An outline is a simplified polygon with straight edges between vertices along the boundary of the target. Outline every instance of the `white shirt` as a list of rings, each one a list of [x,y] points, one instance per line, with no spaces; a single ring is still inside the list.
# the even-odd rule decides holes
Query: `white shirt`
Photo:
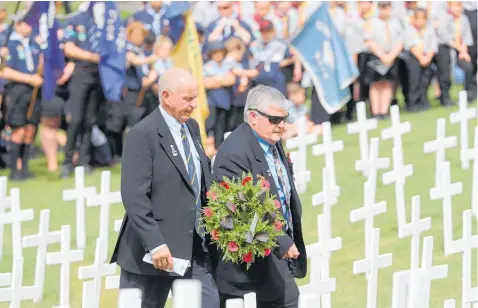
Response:
[[[197,182],[199,186],[199,191],[201,191],[201,169],[200,158],[195,146],[188,128],[185,123],[181,123],[176,119],[164,110],[160,104],[159,108],[162,115],[171,133],[176,144],[176,146],[182,158],[187,172],[187,165],[185,152],[181,137],[181,126],[183,125],[185,128],[187,137],[189,142],[190,148],[196,171],[197,178]],[[150,250],[150,254],[152,255],[162,247],[167,245],[164,244]]]

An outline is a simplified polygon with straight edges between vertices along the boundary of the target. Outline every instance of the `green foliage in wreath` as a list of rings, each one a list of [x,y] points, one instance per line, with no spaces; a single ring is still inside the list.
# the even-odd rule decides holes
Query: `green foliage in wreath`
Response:
[[[275,238],[284,234],[282,227],[284,223],[280,210],[281,203],[269,194],[270,183],[260,175],[255,182],[251,174],[243,174],[242,178],[234,181],[225,177],[223,182],[213,183],[207,194],[208,202],[208,207],[203,209],[204,224],[206,232],[210,233],[213,242],[217,244],[223,253],[223,260],[239,263],[246,263],[248,270],[258,257],[267,257],[276,246]]]

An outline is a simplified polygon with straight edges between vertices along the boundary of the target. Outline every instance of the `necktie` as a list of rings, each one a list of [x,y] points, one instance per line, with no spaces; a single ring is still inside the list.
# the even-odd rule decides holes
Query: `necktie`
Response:
[[[98,29],[95,22],[93,18],[90,18],[88,32],[88,38],[90,46],[92,52],[97,53],[99,53],[100,49],[99,48],[99,36]]]
[[[186,161],[187,169],[190,183],[193,188],[195,196],[196,216],[195,223],[195,227],[198,234],[202,237],[204,236],[204,227],[201,223],[201,206],[199,186],[198,179],[196,172],[197,172],[194,164],[194,160],[192,159],[192,155],[184,124],[181,127],[181,139],[183,144]]]
[[[34,70],[34,64],[31,49],[29,43],[29,39],[24,39],[26,40],[22,40],[22,44],[24,48],[25,54],[25,58],[27,69],[31,72],[35,71]]]
[[[279,181],[279,185],[282,192],[285,196],[285,205],[282,205],[282,208],[283,216],[286,221],[286,223],[290,229],[293,234],[293,229],[292,216],[290,210],[290,191],[286,191],[286,187],[285,182],[283,177],[281,161],[276,147],[277,146],[273,145],[270,148],[274,158],[274,162]]]

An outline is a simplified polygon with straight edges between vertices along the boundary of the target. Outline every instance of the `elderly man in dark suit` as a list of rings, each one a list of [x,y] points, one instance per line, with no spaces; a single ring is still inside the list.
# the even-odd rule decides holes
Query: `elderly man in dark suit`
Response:
[[[181,277],[173,272],[173,258],[191,260],[191,266],[182,278],[199,279],[202,283],[202,308],[219,308],[218,292],[212,275],[210,238],[205,237],[201,221],[201,208],[206,202],[205,194],[211,182],[210,163],[200,144],[200,135],[198,123],[190,117],[197,105],[198,83],[190,73],[181,69],[174,68],[163,75],[159,82],[160,106],[144,119],[128,131],[125,142],[122,162],[121,185],[121,193],[126,213],[111,262],[116,262],[121,267],[120,288],[140,288],[143,293],[142,307],[164,307],[169,292],[174,280]],[[142,261],[147,252],[151,257],[152,264]]]
[[[278,246],[274,252],[267,257],[258,260],[247,271],[244,265],[239,265],[229,262],[222,261],[221,251],[219,251],[219,262],[216,269],[216,281],[221,301],[221,308],[225,305],[226,300],[231,298],[240,297],[249,292],[256,292],[258,308],[293,308],[298,306],[299,291],[294,278],[303,278],[307,271],[307,260],[301,225],[301,203],[293,182],[292,168],[285,154],[280,141],[283,134],[288,113],[288,102],[281,92],[269,86],[260,85],[251,89],[247,97],[244,117],[245,123],[238,127],[223,143],[219,149],[215,160],[213,170],[216,180],[221,181],[223,177],[234,178],[240,178],[243,173],[251,172],[254,176],[261,175],[271,183],[271,194],[277,195],[282,207],[282,212],[286,223],[284,227],[285,235],[281,236],[276,239]]]

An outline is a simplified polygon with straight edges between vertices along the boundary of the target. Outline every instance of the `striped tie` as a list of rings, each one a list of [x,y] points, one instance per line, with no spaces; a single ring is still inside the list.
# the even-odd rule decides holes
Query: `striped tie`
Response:
[[[185,126],[182,124],[181,131],[181,137],[184,149],[186,160],[187,169],[189,176],[189,180],[194,192],[196,200],[195,204],[196,206],[196,212],[195,227],[198,234],[203,238],[204,232],[204,227],[201,223],[201,205],[200,196],[199,185],[196,173],[196,170],[190,147],[189,141],[186,134]]]
[[[292,235],[293,233],[293,226],[292,217],[290,209],[290,191],[287,190],[285,183],[284,176],[282,172],[282,168],[281,161],[279,156],[278,151],[275,145],[270,145],[270,149],[273,155],[276,169],[279,181],[279,187],[285,197],[284,204],[282,204],[282,208],[283,216],[286,222],[286,226],[290,228]],[[281,199],[279,195],[280,200]],[[279,194],[280,196],[280,191]]]

